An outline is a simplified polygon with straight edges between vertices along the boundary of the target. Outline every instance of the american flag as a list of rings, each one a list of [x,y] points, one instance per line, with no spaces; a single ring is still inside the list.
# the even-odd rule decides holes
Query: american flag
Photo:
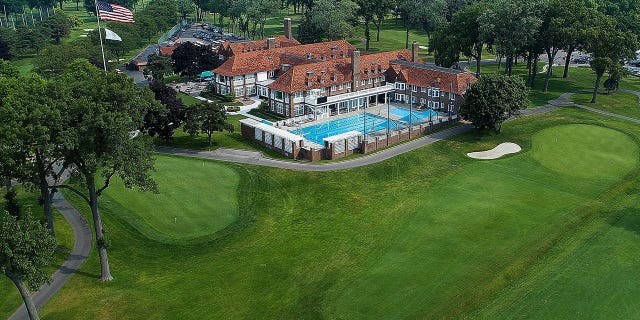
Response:
[[[126,8],[122,6],[102,1],[97,1],[97,5],[99,13],[101,19],[105,21],[112,21],[128,23],[134,23],[133,16],[132,12]]]

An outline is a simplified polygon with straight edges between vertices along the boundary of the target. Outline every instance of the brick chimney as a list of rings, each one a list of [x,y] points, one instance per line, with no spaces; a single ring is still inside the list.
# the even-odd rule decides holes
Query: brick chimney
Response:
[[[418,59],[419,46],[417,42],[418,41],[413,41],[412,45],[411,54],[411,62],[418,62],[419,57]]]
[[[290,40],[292,39],[291,18],[285,18],[284,21],[284,37]]]
[[[275,48],[275,38],[267,38],[267,49],[270,49]]]
[[[356,91],[356,87],[360,85],[360,52],[359,50],[355,50],[352,53],[351,60],[353,79],[352,91]]]

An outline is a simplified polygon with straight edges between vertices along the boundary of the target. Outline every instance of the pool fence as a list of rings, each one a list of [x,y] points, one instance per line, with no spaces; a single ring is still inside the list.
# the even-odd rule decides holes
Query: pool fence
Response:
[[[311,161],[317,161],[322,159],[335,160],[357,153],[368,153],[439,130],[457,123],[460,119],[455,115],[448,117],[439,117],[433,121],[416,124],[395,130],[381,130],[375,133],[363,135],[362,131],[350,131],[322,139],[325,145],[320,145],[307,140],[303,136],[294,134],[290,132],[250,118],[240,120],[242,137],[252,140],[263,146],[292,159]]]

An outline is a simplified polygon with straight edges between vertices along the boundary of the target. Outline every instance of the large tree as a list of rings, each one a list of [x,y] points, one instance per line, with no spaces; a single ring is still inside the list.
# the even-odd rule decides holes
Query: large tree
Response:
[[[57,244],[43,225],[26,214],[19,220],[5,212],[0,211],[0,271],[5,275],[15,284],[21,295],[31,320],[39,319],[38,313],[30,295],[30,291],[35,291],[42,285],[48,282],[50,278],[46,269],[53,261],[53,254]]]
[[[564,19],[565,24],[561,28],[565,30],[564,34],[565,38],[565,46],[563,49],[566,54],[563,74],[563,78],[567,78],[569,73],[569,67],[572,54],[577,50],[581,48],[584,42],[582,35],[583,30],[589,27],[597,17],[598,13],[595,8],[595,4],[590,0],[566,0],[561,2],[565,12],[569,13]]]
[[[233,132],[234,128],[232,125],[227,122],[227,118],[225,108],[223,105],[204,102],[191,106],[186,109],[185,120],[183,130],[192,136],[196,136],[200,133],[207,134],[209,146],[212,146],[212,136],[214,132],[219,132],[224,131]]]
[[[173,61],[173,67],[175,72],[187,76],[192,77],[206,70],[212,70],[218,66],[218,61],[213,52],[212,48],[208,46],[199,45],[187,42],[182,44],[173,51],[171,58]]]
[[[375,4],[373,11],[374,17],[373,22],[376,28],[376,42],[380,42],[380,32],[382,23],[389,13],[394,6],[394,0],[372,0]]]
[[[135,130],[142,127],[145,114],[161,107],[147,88],[140,88],[124,75],[113,73],[105,73],[85,61],[79,60],[71,64],[60,80],[66,84],[68,95],[67,103],[69,112],[65,115],[68,129],[62,151],[66,165],[74,168],[82,187],[66,184],[57,186],[72,191],[78,195],[89,205],[92,215],[97,246],[101,267],[101,281],[112,280],[107,254],[108,240],[105,235],[99,210],[99,198],[109,186],[112,178],[117,175],[127,187],[135,187],[142,190],[156,190],[156,186],[148,172],[153,169],[152,146],[149,136],[143,135],[135,135]]]
[[[521,110],[527,108],[529,103],[528,92],[528,88],[523,80],[518,77],[509,77],[505,75],[497,74],[488,74],[483,76],[467,90],[466,97],[460,109],[460,116],[472,122],[474,126],[480,130],[490,129],[499,132],[503,122],[513,116],[517,116]]]
[[[461,53],[470,58],[473,58],[476,62],[476,75],[480,74],[483,47],[487,44],[480,31],[480,26],[478,20],[484,13],[487,9],[486,4],[481,2],[466,7],[454,14],[450,23],[442,26],[434,33],[429,44],[430,51],[434,52],[436,63],[447,67],[457,62]]]
[[[497,52],[506,57],[506,61],[505,74],[511,75],[513,63],[517,54],[524,51],[535,39],[536,34],[542,21],[541,17],[542,1],[538,0],[525,2],[514,0],[496,0],[491,2],[488,8],[479,19],[481,32],[485,40],[491,39],[496,46]]]
[[[154,93],[155,97],[165,108],[157,110],[152,110],[145,115],[144,126],[143,130],[145,130],[151,136],[156,136],[166,141],[171,139],[175,129],[181,126],[185,116],[185,107],[183,103],[176,94],[176,91],[163,83],[158,81],[154,81],[150,84],[150,88]]]
[[[54,235],[52,206],[53,194],[55,190],[51,189],[64,170],[64,166],[57,166],[60,159],[60,145],[64,144],[62,116],[66,113],[66,104],[61,98],[64,93],[64,87],[45,80],[37,76],[15,79],[18,83],[13,90],[7,91],[0,101],[0,117],[5,120],[0,125],[0,141],[8,140],[17,145],[13,146],[4,145],[1,149],[13,151],[12,162],[18,169],[12,177],[40,191],[40,199],[44,209],[44,214],[50,233]]]
[[[349,38],[353,33],[353,26],[356,22],[358,5],[350,0],[316,0],[311,8],[306,11],[299,29],[302,42],[308,43],[326,40],[335,40]]]
[[[173,61],[170,56],[165,56],[152,54],[148,57],[148,61],[147,66],[144,71],[144,77],[151,78],[155,81],[163,82],[165,76],[173,73]]]
[[[635,53],[639,46],[637,38],[631,31],[621,31],[614,28],[615,22],[609,18],[603,18],[600,22],[589,28],[584,31],[585,50],[592,55],[592,59],[589,64],[596,75],[596,79],[591,102],[595,103],[601,80],[605,72],[615,70],[619,67],[624,59],[631,59],[635,57]]]

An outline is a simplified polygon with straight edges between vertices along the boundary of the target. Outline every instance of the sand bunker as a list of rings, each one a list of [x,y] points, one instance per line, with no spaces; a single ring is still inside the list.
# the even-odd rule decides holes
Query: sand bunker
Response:
[[[496,159],[508,154],[516,153],[521,151],[521,147],[517,144],[509,142],[505,142],[500,144],[491,150],[476,152],[467,153],[467,156],[471,157],[471,158],[487,160],[490,159]]]

